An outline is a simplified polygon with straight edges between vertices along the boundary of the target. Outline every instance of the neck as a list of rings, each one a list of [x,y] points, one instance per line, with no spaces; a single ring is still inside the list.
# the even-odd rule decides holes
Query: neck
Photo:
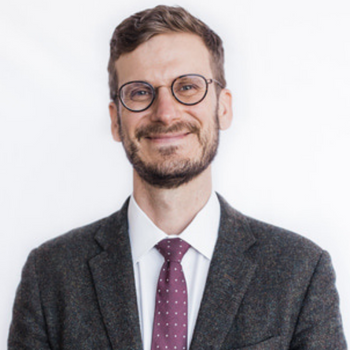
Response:
[[[209,166],[206,170],[190,182],[175,189],[164,189],[153,187],[140,178],[134,170],[134,189],[133,194],[136,201],[140,207],[153,222],[155,225],[168,235],[178,235],[187,227],[196,215],[206,204],[212,192],[212,188],[211,167]]]

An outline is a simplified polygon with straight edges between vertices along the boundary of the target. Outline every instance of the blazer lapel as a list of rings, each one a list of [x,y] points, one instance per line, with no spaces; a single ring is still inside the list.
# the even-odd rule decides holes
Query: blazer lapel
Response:
[[[219,349],[229,331],[247,288],[254,274],[256,264],[250,260],[246,250],[255,243],[255,239],[248,226],[245,222],[244,216],[230,207],[223,198],[219,196],[221,207],[221,216],[218,240],[214,252],[198,317],[190,348],[191,350],[202,349]]]
[[[139,321],[131,252],[128,233],[127,216],[128,199],[121,210],[108,218],[97,234],[95,238],[103,249],[101,253],[89,261],[91,271],[102,316],[105,324],[112,348],[116,350],[119,349],[142,349],[142,345]]]

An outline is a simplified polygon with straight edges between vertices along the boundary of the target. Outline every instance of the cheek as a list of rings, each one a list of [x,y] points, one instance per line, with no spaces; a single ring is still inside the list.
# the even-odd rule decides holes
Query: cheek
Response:
[[[187,108],[182,115],[183,115],[183,119],[190,121],[194,119],[199,123],[202,128],[207,123],[207,119],[209,118],[211,108],[210,104],[206,103],[205,102],[204,104],[205,100],[203,101],[197,105],[187,107]]]
[[[202,128],[206,130],[211,129],[216,126],[217,122],[216,123],[217,113],[217,107],[216,100],[212,101],[208,100],[208,103],[203,103],[203,104],[200,109],[199,109],[195,112],[202,127]]]
[[[119,114],[120,116],[120,127],[123,134],[123,135],[128,137],[129,138],[133,138],[133,135],[138,127],[140,123],[140,117],[138,114],[127,111],[123,111]]]
[[[208,92],[208,93],[204,100],[198,104],[198,107],[201,108],[201,112],[204,113],[205,116],[211,116],[216,114],[217,104],[218,106],[218,101],[216,96],[216,92],[213,90],[209,91]]]

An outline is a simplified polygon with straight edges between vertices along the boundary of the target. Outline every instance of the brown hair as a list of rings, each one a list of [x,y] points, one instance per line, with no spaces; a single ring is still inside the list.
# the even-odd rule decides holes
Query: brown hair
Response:
[[[184,9],[180,7],[173,7],[162,5],[139,12],[131,16],[118,25],[113,34],[110,44],[110,57],[108,65],[109,79],[110,96],[112,100],[116,99],[118,87],[118,79],[115,64],[116,60],[124,53],[132,52],[141,44],[147,41],[157,34],[162,34],[174,32],[192,33],[201,37],[211,55],[211,64],[214,76],[225,88],[226,85],[224,67],[224,53],[223,44],[221,38],[204,23],[200,20],[196,18]]]

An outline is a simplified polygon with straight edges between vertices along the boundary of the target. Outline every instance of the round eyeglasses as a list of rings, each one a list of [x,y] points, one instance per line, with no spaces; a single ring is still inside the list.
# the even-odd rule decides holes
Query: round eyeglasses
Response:
[[[218,81],[214,79],[207,79],[201,75],[197,74],[186,74],[178,77],[171,83],[171,92],[175,99],[182,104],[190,106],[198,104],[206,97],[208,90],[208,85],[214,82],[218,84],[222,88],[223,88],[222,84]],[[149,108],[156,98],[156,89],[151,84],[144,81],[130,81],[121,86],[117,95],[125,108],[133,112],[141,112]]]

